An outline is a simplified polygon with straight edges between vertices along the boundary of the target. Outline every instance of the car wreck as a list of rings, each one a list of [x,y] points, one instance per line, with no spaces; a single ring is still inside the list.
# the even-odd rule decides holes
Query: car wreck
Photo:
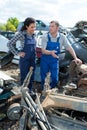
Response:
[[[78,22],[74,27],[70,29],[70,31],[75,37],[76,38],[80,39],[78,40],[80,41],[84,41],[87,45],[87,22],[83,22],[83,24],[82,24]]]
[[[7,45],[8,39],[1,35],[0,36],[0,68],[1,68],[5,65],[12,61],[13,57],[13,54],[10,52],[9,51],[7,47]]]
[[[87,65],[84,64],[80,65],[76,65],[74,61],[70,64],[69,73],[68,82],[65,83],[67,84],[61,85],[59,91],[57,88],[55,89],[50,90],[50,74],[48,74],[45,80],[45,89],[41,94],[36,91],[29,93],[29,92],[27,87],[31,77],[33,70],[30,70],[26,77],[22,86],[21,87],[21,100],[19,101],[14,102],[9,105],[8,104],[7,115],[10,120],[19,120],[20,124],[19,126],[21,130],[25,130],[29,129],[34,130],[32,129],[39,130],[87,130]]]

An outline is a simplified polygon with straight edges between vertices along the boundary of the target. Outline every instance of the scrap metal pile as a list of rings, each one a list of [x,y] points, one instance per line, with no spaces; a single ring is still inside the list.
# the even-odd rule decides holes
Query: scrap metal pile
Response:
[[[6,118],[7,114],[7,110],[8,108],[12,103],[19,102],[21,98],[21,93],[20,88],[16,82],[15,79],[14,79],[1,71],[0,72],[0,121],[1,121]]]
[[[30,70],[21,88],[21,102],[17,102],[10,105],[7,110],[7,115],[10,120],[19,120],[20,123],[19,124],[20,130],[28,130],[26,129],[35,130],[87,130],[87,65],[85,64],[80,65],[76,65],[74,61],[70,64],[69,71],[68,83],[67,81],[66,84],[62,86],[61,85],[59,90],[58,88],[50,90],[50,73],[48,73],[46,78],[45,81],[45,89],[41,94],[36,91],[34,93],[29,91],[27,87],[30,81],[30,79],[33,70]]]
[[[69,69],[69,74],[68,83],[67,83],[63,86],[60,86],[60,88],[62,87],[62,91],[57,90],[55,89],[50,91],[49,89],[46,93],[48,93],[47,94],[46,98],[43,100],[42,105],[44,109],[47,113],[48,119],[50,122],[63,130],[84,130],[82,129],[87,130],[87,65],[85,64],[80,65],[76,65],[74,61],[71,62]]]
[[[75,83],[75,84],[74,88],[73,86],[71,90],[67,89],[70,90],[67,92],[70,92],[70,95],[81,97],[85,98],[86,96],[87,98],[87,64],[77,65],[76,65],[74,61],[72,61],[69,68],[69,80],[71,80],[71,82]]]

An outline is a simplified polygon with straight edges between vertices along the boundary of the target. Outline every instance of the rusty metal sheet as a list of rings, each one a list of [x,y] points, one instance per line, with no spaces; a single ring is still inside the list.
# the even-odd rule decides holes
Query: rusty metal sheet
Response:
[[[47,115],[48,120],[49,122],[62,130],[87,130],[87,124],[86,123],[82,123],[75,120],[72,120],[67,118],[61,117],[57,115],[50,113],[52,114]]]
[[[2,71],[0,69],[0,78],[4,80],[10,80],[15,81],[15,79],[11,77]]]
[[[44,108],[49,109],[47,108],[51,107],[58,108],[56,107],[67,108],[72,109],[77,111],[86,112],[87,112],[87,98],[81,98],[73,96],[70,96],[62,94],[50,94],[52,93],[48,94],[46,98],[43,100],[42,105]]]

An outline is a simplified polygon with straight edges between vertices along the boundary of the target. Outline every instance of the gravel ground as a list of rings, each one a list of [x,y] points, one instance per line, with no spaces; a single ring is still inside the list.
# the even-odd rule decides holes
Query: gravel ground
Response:
[[[0,130],[19,130],[19,122],[17,121],[11,121],[7,120],[6,122],[6,120],[0,123]]]

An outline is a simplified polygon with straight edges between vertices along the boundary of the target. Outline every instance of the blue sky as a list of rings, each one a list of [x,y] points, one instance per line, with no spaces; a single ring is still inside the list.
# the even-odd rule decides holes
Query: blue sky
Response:
[[[34,17],[35,19],[39,19],[43,20],[43,21],[48,23],[52,20],[56,20],[59,21],[60,24],[65,27],[73,27],[77,21],[86,20],[87,22],[87,0],[42,0],[44,1],[40,0],[0,0],[0,23],[4,22],[4,23],[6,22],[8,18],[12,17],[16,17],[20,20],[18,21],[22,21],[26,18],[30,16]]]

